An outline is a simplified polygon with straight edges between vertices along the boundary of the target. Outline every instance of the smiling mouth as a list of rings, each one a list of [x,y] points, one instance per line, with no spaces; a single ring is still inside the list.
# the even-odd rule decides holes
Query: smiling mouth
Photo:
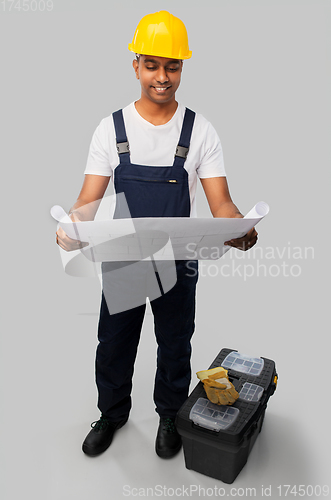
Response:
[[[152,86],[152,88],[154,88],[156,92],[161,94],[162,93],[163,93],[168,90],[171,86],[165,87],[160,87]]]

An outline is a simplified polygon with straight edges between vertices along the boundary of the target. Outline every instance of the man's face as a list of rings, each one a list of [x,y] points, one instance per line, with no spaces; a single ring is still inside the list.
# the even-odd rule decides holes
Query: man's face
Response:
[[[140,81],[142,92],[142,94],[150,100],[156,103],[166,103],[174,99],[175,93],[180,83],[183,62],[179,60],[153,56],[141,55],[138,63],[137,59],[133,61],[133,66],[137,77]]]

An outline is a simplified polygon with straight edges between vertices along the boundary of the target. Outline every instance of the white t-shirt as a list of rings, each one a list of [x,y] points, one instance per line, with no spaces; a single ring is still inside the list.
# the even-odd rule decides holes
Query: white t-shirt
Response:
[[[142,118],[135,108],[134,101],[122,110],[128,141],[130,145],[130,155],[131,163],[140,165],[161,166],[173,166],[174,157],[181,131],[185,110],[185,106],[179,103],[176,111],[170,121],[165,124],[156,126]],[[196,196],[197,178],[207,178],[225,176],[223,154],[220,140],[213,126],[200,114],[196,114],[190,142],[190,148],[184,166],[188,173],[191,205],[191,216],[196,218]],[[112,115],[102,119],[94,133],[90,145],[85,174],[108,176],[114,179],[113,173],[120,160],[116,148],[116,138]]]

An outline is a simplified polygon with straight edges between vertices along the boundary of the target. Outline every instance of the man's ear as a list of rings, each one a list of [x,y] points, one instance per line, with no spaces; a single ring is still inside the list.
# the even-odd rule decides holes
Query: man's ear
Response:
[[[135,58],[132,63],[132,65],[134,69],[136,76],[136,77],[139,81],[139,64],[137,60]]]

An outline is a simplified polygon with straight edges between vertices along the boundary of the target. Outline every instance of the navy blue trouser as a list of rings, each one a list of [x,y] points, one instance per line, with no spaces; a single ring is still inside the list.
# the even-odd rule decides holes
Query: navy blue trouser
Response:
[[[198,276],[198,261],[190,261],[190,267],[186,268],[186,261],[176,261],[177,283],[170,291],[151,302],[151,306],[154,317],[155,334],[158,346],[157,353],[157,367],[154,390],[154,398],[156,412],[163,417],[174,417],[181,406],[187,398],[191,376],[190,360],[191,354],[191,345],[190,341],[194,331],[195,323],[195,293]],[[124,418],[129,414],[131,407],[132,378],[139,339],[145,312],[146,304],[134,308],[130,310],[110,315],[107,306],[104,294],[102,294],[98,333],[98,343],[96,355],[96,380],[98,391],[98,407],[103,414],[114,421]]]

